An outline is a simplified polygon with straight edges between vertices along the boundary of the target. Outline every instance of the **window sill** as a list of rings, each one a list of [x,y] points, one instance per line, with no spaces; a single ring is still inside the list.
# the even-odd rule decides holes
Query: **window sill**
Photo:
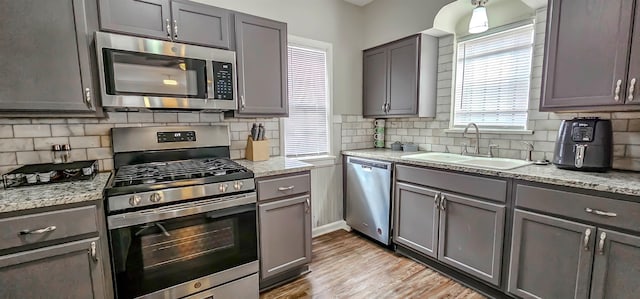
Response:
[[[531,135],[535,132],[532,130],[519,130],[497,129],[484,129],[480,128],[479,131],[482,134],[499,134],[522,135]],[[464,133],[464,129],[460,128],[452,128],[444,130],[445,133],[457,133],[459,134]],[[468,133],[473,133],[474,131],[471,127],[468,131]]]
[[[315,166],[324,166],[335,165],[337,157],[332,155],[323,155],[319,156],[299,157],[298,158],[294,157],[288,158],[311,164]]]

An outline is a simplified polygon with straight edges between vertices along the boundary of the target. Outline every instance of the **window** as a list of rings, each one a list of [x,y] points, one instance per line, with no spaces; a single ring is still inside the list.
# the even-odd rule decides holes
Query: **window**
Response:
[[[330,153],[330,143],[329,124],[330,108],[329,77],[328,64],[331,46],[323,43],[293,38],[288,47],[288,85],[289,107],[289,117],[284,120],[284,141],[285,157],[303,157],[327,155]]]
[[[485,129],[526,130],[527,115],[531,77],[531,68],[534,32],[533,24],[527,25],[464,41],[458,42],[454,102],[453,127],[463,127],[472,122]]]

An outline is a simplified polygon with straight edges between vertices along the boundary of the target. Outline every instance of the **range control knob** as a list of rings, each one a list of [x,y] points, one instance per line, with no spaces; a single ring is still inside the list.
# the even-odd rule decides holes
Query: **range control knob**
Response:
[[[234,183],[234,188],[235,190],[239,190],[242,189],[243,185],[243,182],[241,181],[237,181],[235,182]]]
[[[228,188],[228,184],[224,183],[226,184],[220,184],[219,186],[219,190],[221,193],[226,192],[226,191]]]
[[[156,203],[162,201],[162,197],[161,194],[156,192],[156,193],[151,194],[149,200],[154,203]]]
[[[141,201],[141,197],[138,195],[132,195],[129,199],[129,203],[131,206],[135,206],[139,205]]]

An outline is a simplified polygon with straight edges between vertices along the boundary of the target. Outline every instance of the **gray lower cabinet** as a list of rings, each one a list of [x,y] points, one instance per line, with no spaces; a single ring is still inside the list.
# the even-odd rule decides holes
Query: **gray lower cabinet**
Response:
[[[506,206],[501,203],[495,203],[482,199],[460,195],[440,189],[446,184],[433,184],[434,189],[397,180],[395,184],[394,212],[394,243],[413,250],[426,256],[435,258],[441,262],[496,286],[500,285],[502,266],[503,239],[505,228]],[[396,176],[398,180],[423,181],[427,184],[439,181],[433,177],[432,170],[401,166],[396,167]],[[457,181],[460,185],[473,184],[474,179],[483,180],[483,177],[463,176]],[[506,193],[506,186],[502,192]]]
[[[105,298],[104,281],[102,263],[98,250],[99,238],[92,238],[8,255],[0,256],[0,297],[8,299],[35,298]]]
[[[236,13],[234,16],[237,63],[237,71],[239,106],[236,115],[241,117],[264,116],[288,116],[288,95],[287,87],[288,73],[287,24],[250,15]]]
[[[430,257],[437,258],[438,242],[438,228],[440,213],[437,205],[439,192],[435,190],[403,183],[397,183],[395,190],[394,217],[395,221],[394,236],[393,238],[395,243],[403,245]]]
[[[261,203],[258,205],[260,233],[260,257],[261,279],[267,279],[291,269],[308,264],[311,260],[311,222],[310,199],[309,194],[297,197],[278,200],[267,203]]]
[[[100,30],[185,43],[228,49],[230,48],[230,12],[224,9],[184,0],[99,0],[100,22]]]
[[[553,217],[516,209],[514,213],[513,239],[511,249],[511,265],[509,272],[508,292],[523,298],[588,298],[590,285],[594,248],[596,237],[596,227]]]
[[[256,180],[258,201],[259,251],[260,273],[260,288],[263,290],[299,275],[308,269],[307,264],[311,263],[311,203],[310,196],[311,192],[310,171],[260,178]]]
[[[90,20],[95,19],[95,0],[51,0],[47,1],[33,0],[1,0],[0,5],[1,16],[0,21],[0,57],[8,58],[3,60],[0,70],[0,111],[45,112],[86,113],[95,111],[96,104],[94,94],[96,94],[92,85],[90,44],[92,33],[89,28]]]
[[[440,198],[440,209],[439,240],[438,259],[442,262],[486,281],[496,286],[500,283],[502,260],[503,237],[505,229],[505,205],[495,204],[482,200],[445,193],[441,193]]]
[[[363,116],[368,117],[386,117],[409,116],[418,115],[418,94],[420,47],[420,35],[415,35],[397,41],[364,51],[363,56]]]
[[[593,273],[591,285],[591,294],[590,298],[598,299],[609,298],[638,298],[640,291],[640,237],[604,229],[598,229],[597,235],[593,236],[597,244],[593,268]]]

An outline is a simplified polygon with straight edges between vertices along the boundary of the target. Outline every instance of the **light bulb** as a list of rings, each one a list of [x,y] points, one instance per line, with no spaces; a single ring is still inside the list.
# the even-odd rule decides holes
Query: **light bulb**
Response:
[[[469,33],[476,34],[474,33],[479,33],[487,31],[489,27],[488,24],[488,19],[485,7],[481,5],[473,9],[472,15],[471,19],[469,23]]]

